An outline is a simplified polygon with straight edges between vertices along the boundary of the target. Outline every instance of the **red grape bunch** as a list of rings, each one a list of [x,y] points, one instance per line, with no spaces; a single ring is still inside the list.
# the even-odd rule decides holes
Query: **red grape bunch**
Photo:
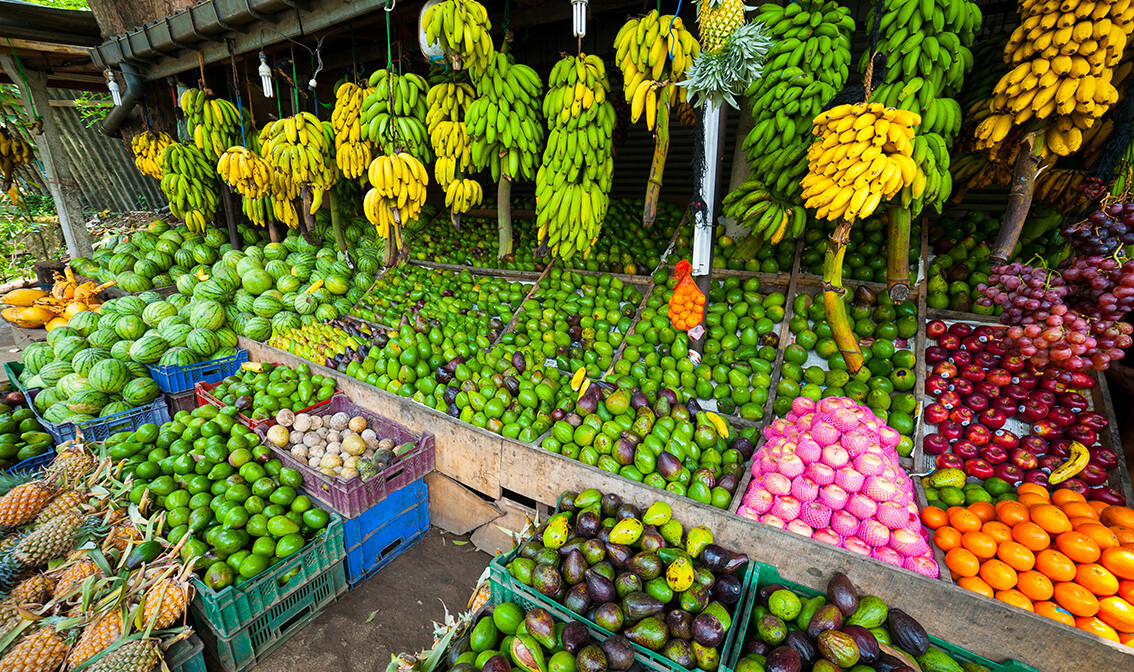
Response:
[[[1062,232],[1075,251],[1088,256],[1111,256],[1118,252],[1124,245],[1134,244],[1134,202],[1109,204],[1092,213],[1084,221],[1067,225]]]

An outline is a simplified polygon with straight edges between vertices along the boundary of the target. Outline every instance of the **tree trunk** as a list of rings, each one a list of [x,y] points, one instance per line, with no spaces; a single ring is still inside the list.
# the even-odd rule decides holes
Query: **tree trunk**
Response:
[[[232,188],[227,184],[221,185],[221,193],[230,244],[234,250],[241,250],[241,238],[238,233],[237,228],[237,217],[236,210],[234,206]]]
[[[507,175],[502,174],[498,182],[497,208],[499,235],[499,243],[498,258],[502,258],[513,253],[513,237],[511,207],[510,199],[512,182]]]
[[[896,304],[909,299],[910,291],[909,262],[909,249],[911,218],[911,213],[909,209],[898,206],[893,206],[889,209],[889,218],[887,240],[887,281],[890,297]]]
[[[657,218],[657,210],[666,158],[668,153],[670,106],[667,100],[660,108],[656,123],[656,133],[655,146],[644,204],[643,223],[644,227],[652,227]]]
[[[843,297],[846,291],[842,283],[842,265],[851,226],[850,222],[840,221],[830,239],[825,261],[824,270],[823,298],[829,324],[832,330],[834,339],[844,357],[848,372],[853,376],[862,368],[864,359],[857,339],[853,333]]]
[[[997,238],[990,255],[990,263],[994,265],[1005,262],[1012,256],[1028,214],[1036,185],[1036,176],[1046,154],[1043,128],[1034,128],[1024,136],[1016,163],[1004,219]]]
[[[55,204],[69,254],[72,258],[81,256],[89,257],[93,252],[79,197],[79,187],[73,176],[61,138],[61,132],[47,95],[47,74],[24,69],[29,86],[20,86],[26,110],[30,119],[35,122],[36,112],[42,117],[42,134],[34,138],[42,160],[48,186]],[[0,65],[13,82],[22,83],[18,69],[11,55],[0,54]]]

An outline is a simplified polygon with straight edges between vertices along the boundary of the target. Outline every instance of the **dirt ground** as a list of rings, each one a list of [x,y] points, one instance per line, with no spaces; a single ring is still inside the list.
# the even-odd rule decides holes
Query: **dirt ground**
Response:
[[[453,540],[468,541],[433,528],[423,540],[394,560],[372,577],[341,597],[308,626],[249,670],[263,672],[383,672],[394,654],[419,651],[433,644],[433,622],[443,622],[446,608],[453,614],[463,612],[475,585],[491,558],[470,545],[454,545]],[[224,672],[219,663],[205,656],[209,672]]]

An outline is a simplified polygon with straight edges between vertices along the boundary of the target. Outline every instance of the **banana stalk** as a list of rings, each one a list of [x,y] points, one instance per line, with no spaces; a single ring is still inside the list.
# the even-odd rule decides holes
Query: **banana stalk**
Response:
[[[497,208],[498,216],[499,242],[498,259],[513,254],[513,238],[510,197],[511,193],[511,181],[506,174],[502,174],[498,182]]]
[[[339,207],[338,196],[335,189],[331,189],[328,194],[331,213],[331,220],[336,244],[339,250],[346,252],[347,246],[343,231],[342,224],[341,213]]]
[[[666,158],[668,153],[670,105],[668,101],[668,94],[664,96],[665,102],[660,105],[656,122],[655,145],[645,199],[643,222],[644,226],[651,227],[656,220],[657,210]]]
[[[1040,166],[1048,155],[1045,143],[1045,125],[1033,122],[1023,139],[1014,170],[1005,216],[990,255],[990,262],[994,265],[1007,261],[1012,255],[1018,242],[1030,208],[1036,186],[1036,177]]]
[[[909,209],[895,205],[888,208],[889,220],[887,238],[887,281],[890,297],[896,304],[909,299],[910,291],[909,262],[909,245],[912,214]]]
[[[835,341],[844,357],[848,372],[855,376],[864,364],[864,358],[857,339],[854,334],[846,310],[846,305],[842,297],[846,291],[842,282],[842,268],[851,222],[840,221],[830,239],[824,266],[824,286],[823,296],[828,322],[831,327]]]

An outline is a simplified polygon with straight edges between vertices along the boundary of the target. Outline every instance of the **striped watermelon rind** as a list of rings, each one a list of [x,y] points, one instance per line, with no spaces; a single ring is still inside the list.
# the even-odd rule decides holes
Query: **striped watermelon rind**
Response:
[[[124,401],[135,406],[140,406],[148,404],[154,401],[161,393],[160,388],[155,381],[149,378],[138,378],[129,382],[122,391],[121,396]]]
[[[129,381],[130,374],[127,366],[117,359],[107,359],[96,363],[88,374],[88,381],[95,390],[108,394],[118,394],[125,388]]]

